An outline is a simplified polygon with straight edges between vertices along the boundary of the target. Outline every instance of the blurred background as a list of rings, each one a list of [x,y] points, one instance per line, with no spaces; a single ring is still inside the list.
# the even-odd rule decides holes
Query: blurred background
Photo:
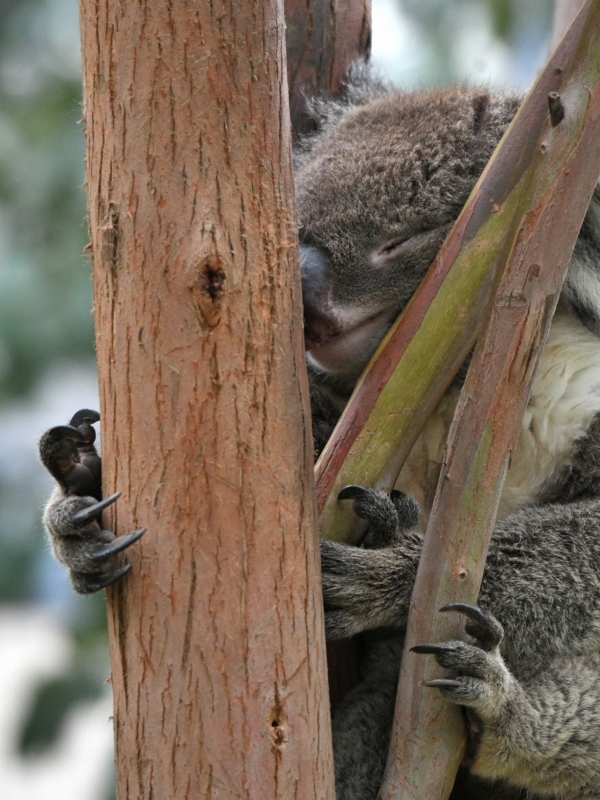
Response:
[[[103,597],[83,598],[74,596],[63,569],[50,557],[40,523],[41,510],[53,483],[36,460],[36,440],[47,427],[66,422],[79,407],[98,407],[94,354],[89,266],[83,251],[87,242],[83,159],[84,147],[80,116],[81,91],[77,1],[73,0],[0,0],[0,796],[5,800],[109,800],[113,797],[111,705],[106,679],[109,674]],[[528,87],[546,58],[554,0],[373,0],[373,59],[399,86],[410,88],[459,82],[479,85]]]

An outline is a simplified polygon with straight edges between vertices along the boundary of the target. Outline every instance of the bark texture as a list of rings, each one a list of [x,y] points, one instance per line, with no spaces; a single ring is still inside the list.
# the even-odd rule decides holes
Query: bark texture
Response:
[[[287,50],[288,76],[292,125],[295,136],[308,133],[316,127],[306,108],[306,98],[322,96],[335,97],[341,90],[344,78],[351,63],[360,58],[369,58],[371,42],[371,0],[285,0],[285,15],[287,27]]]
[[[124,492],[112,521],[119,533],[147,525],[146,537],[128,555],[132,573],[108,595],[117,754],[117,783],[119,800],[242,798],[253,800],[333,798],[323,630],[314,516],[310,426],[307,417],[300,292],[295,246],[282,0],[188,2],[81,0],[89,205],[103,429],[104,490]]]

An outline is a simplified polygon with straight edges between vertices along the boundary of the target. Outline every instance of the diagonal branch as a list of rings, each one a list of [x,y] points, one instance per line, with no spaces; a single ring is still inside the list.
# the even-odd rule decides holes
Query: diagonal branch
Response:
[[[419,686],[424,677],[425,660],[406,650],[418,641],[437,641],[458,637],[458,622],[434,612],[442,606],[453,601],[476,602],[487,551],[510,457],[515,447],[538,358],[543,347],[575,241],[600,171],[600,58],[600,0],[592,0],[579,15],[517,116],[515,128],[527,113],[532,99],[546,91],[548,77],[561,71],[560,92],[565,110],[564,122],[558,124],[552,108],[537,137],[528,142],[529,159],[520,179],[500,205],[511,217],[509,255],[494,299],[485,334],[479,341],[452,427],[413,592],[401,672],[390,758],[379,800],[404,800],[428,797],[444,799],[450,792],[463,747],[463,720],[459,709],[444,702],[439,694]]]

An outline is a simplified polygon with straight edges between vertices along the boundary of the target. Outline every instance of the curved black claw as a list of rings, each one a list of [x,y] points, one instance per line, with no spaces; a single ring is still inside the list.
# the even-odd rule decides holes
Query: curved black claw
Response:
[[[131,565],[127,564],[122,567],[111,572],[96,575],[92,574],[84,575],[79,575],[78,590],[82,593],[94,593],[116,582],[131,570]]]
[[[92,520],[98,517],[102,512],[106,508],[116,501],[121,496],[121,492],[116,492],[100,501],[95,504],[81,510],[72,515],[71,520],[72,524],[78,527],[82,527]]]
[[[127,548],[134,543],[139,540],[146,531],[146,527],[137,531],[118,537],[112,542],[96,549],[89,557],[91,561],[98,562],[111,557]]]
[[[419,683],[423,686],[435,688],[459,688],[462,684],[457,680],[445,678],[436,679],[424,680]]]
[[[411,651],[420,654],[437,654],[444,651],[444,645],[441,644],[425,643],[423,644],[416,645],[410,648]]]
[[[70,425],[76,427],[85,423],[92,424],[100,420],[100,413],[91,409],[81,409],[73,415],[70,421]]]
[[[440,612],[455,611],[464,615],[468,618],[469,622],[465,626],[466,632],[477,640],[478,645],[485,651],[490,651],[497,647],[503,639],[504,633],[502,625],[497,621],[493,615],[472,604],[462,603],[451,603],[440,608]]]
[[[58,445],[64,440],[79,442],[84,442],[85,438],[82,432],[78,428],[71,425],[59,425],[51,428],[44,434],[44,438],[47,437],[53,440]]]
[[[440,612],[455,611],[463,614],[473,621],[484,626],[487,624],[487,617],[484,611],[477,606],[470,604],[458,602],[445,605],[439,609]]]
[[[347,485],[339,492],[338,496],[338,500],[355,499],[360,499],[366,497],[368,493],[368,490],[361,486],[357,485]]]

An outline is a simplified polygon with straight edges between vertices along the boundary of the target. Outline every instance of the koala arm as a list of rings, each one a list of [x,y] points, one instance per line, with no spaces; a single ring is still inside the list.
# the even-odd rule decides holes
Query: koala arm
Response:
[[[95,434],[92,424],[100,419],[97,412],[85,409],[76,413],[68,426],[57,426],[44,433],[39,442],[40,460],[56,480],[56,486],[45,508],[43,520],[54,556],[69,569],[72,585],[77,592],[85,594],[96,592],[121,578],[131,567],[127,564],[117,568],[114,562],[114,556],[138,540],[145,533],[144,529],[117,538],[114,533],[103,529],[100,523],[102,511],[119,498],[120,492],[101,500],[101,460],[94,446]]]
[[[588,499],[564,505],[551,505],[523,510],[495,526],[479,600],[485,610],[459,603],[446,610],[467,614],[466,632],[475,638],[475,644],[461,641],[416,645],[417,652],[434,655],[439,664],[450,672],[442,680],[434,679],[427,685],[442,692],[447,699],[469,709],[473,773],[488,779],[499,779],[537,794],[555,793],[566,798],[598,798],[600,790],[600,662],[596,634],[600,609],[600,546],[597,535],[600,500]],[[327,542],[323,542],[323,577],[327,634],[334,638],[385,625],[404,626],[418,561],[420,542],[414,531],[396,532],[396,542],[374,551]],[[363,517],[372,514],[372,503],[366,502]]]

